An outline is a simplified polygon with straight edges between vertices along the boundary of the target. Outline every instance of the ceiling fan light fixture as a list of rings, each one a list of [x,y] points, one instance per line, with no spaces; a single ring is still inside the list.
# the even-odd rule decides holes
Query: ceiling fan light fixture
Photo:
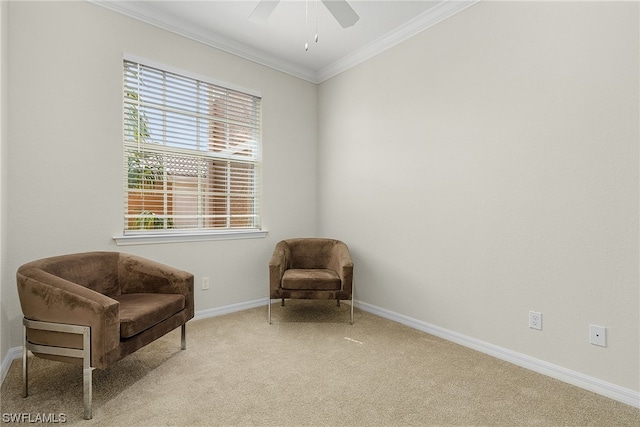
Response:
[[[358,14],[351,7],[346,0],[322,0],[322,2],[329,11],[343,28],[347,28],[353,26],[358,22],[359,18]]]
[[[347,28],[353,26],[359,19],[358,15],[345,0],[321,0],[324,5],[342,27]],[[278,5],[281,0],[260,0],[253,11],[249,16],[249,20],[262,23],[266,22],[269,17]],[[318,6],[319,0],[315,0],[316,4],[316,24],[314,40],[318,44]],[[308,35],[308,0],[305,0],[305,31]],[[309,43],[305,41],[305,51],[309,50]]]
[[[358,22],[359,18],[358,14],[351,7],[346,0],[320,0],[343,28],[347,28],[352,26]],[[255,22],[266,22],[280,1],[281,0],[260,0],[250,15],[249,14],[249,19]]]
[[[269,17],[275,9],[278,4],[280,0],[260,0],[252,12],[249,16],[249,20],[259,23],[263,23],[267,21]]]

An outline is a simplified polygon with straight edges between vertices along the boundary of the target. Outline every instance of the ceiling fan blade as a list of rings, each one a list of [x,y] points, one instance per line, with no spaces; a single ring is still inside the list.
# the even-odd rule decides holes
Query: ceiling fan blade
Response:
[[[255,22],[262,23],[266,22],[269,17],[275,8],[278,4],[280,0],[260,0],[259,2],[253,11],[249,16],[249,20]]]
[[[322,2],[343,28],[347,28],[353,26],[359,19],[358,15],[351,7],[346,0],[322,0]]]

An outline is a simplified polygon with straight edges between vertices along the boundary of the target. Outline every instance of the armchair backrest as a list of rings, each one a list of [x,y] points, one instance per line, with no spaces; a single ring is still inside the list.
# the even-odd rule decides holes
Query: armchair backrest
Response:
[[[335,247],[342,242],[333,239],[317,238],[297,238],[293,239],[285,240],[290,252],[289,264],[286,268],[301,269],[322,269],[332,267],[335,263]]]
[[[86,253],[57,256],[36,261],[28,264],[23,267],[22,271],[26,272],[31,269],[40,270],[110,297],[116,296],[120,294],[119,274],[118,273],[119,253],[115,252],[90,252]]]

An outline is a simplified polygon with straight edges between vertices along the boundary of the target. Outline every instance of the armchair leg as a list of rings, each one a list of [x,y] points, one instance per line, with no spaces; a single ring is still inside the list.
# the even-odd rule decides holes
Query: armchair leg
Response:
[[[23,395],[25,398],[28,394],[28,349],[35,353],[39,353],[70,357],[82,360],[83,372],[84,419],[92,419],[92,372],[94,368],[91,365],[91,328],[87,326],[38,321],[23,318],[24,335],[23,348]],[[27,328],[32,329],[41,330],[71,334],[82,335],[83,344],[81,349],[70,348],[53,346],[44,344],[37,344],[29,342],[27,338]]]
[[[23,326],[23,353],[22,357],[23,367],[23,383],[22,396],[26,398],[28,395],[28,358],[27,337],[27,333],[26,326]]]
[[[82,351],[83,359],[83,372],[84,406],[84,419],[88,420],[92,418],[92,372],[94,368],[91,365],[91,342],[90,327],[82,327],[83,341],[83,347]]]
[[[352,282],[352,287],[351,294],[352,292],[351,298],[350,317],[350,324],[353,325],[354,321],[354,294],[355,282]]]
[[[94,368],[89,367],[87,368],[83,368],[83,383],[84,405],[84,419],[88,420],[92,419],[92,372]]]
[[[351,304],[350,311],[350,324],[353,325],[354,321],[354,307],[353,292],[352,294]]]
[[[186,323],[181,326],[181,350],[186,350]]]
[[[282,298],[281,306],[285,306],[285,298]]]
[[[337,307],[340,307],[340,299],[337,299]]]

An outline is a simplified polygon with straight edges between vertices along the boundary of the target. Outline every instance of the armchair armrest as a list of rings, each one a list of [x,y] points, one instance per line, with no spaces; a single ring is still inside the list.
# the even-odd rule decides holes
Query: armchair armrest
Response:
[[[107,362],[107,354],[118,347],[120,339],[119,304],[116,300],[77,284],[71,282],[36,268],[25,267],[18,270],[17,281],[20,302],[24,316],[28,319],[42,321],[87,326],[91,326],[91,367],[104,368]],[[38,339],[47,340],[46,344],[53,345],[81,347],[81,345],[61,336],[33,333]]]
[[[282,278],[286,269],[288,268],[290,261],[290,251],[286,242],[280,241],[275,247],[271,258],[269,262],[269,270],[270,292],[274,292],[280,288]]]
[[[342,284],[342,291],[349,294],[352,294],[353,270],[354,265],[349,251],[347,245],[342,242],[337,242],[333,249],[332,258],[333,267],[340,277]]]

